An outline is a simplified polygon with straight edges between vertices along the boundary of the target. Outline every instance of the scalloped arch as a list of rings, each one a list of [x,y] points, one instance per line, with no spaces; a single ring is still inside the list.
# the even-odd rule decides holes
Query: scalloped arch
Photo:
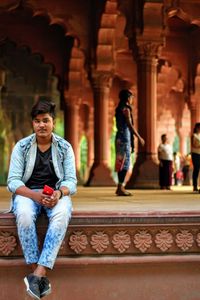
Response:
[[[72,27],[71,29],[71,24],[69,27],[67,23],[64,19],[58,17],[54,17],[53,14],[49,13],[47,10],[43,9],[39,9],[29,0],[13,0],[12,3],[6,6],[6,5],[3,7],[1,8],[0,6],[0,12],[3,11],[4,13],[8,12],[8,13],[12,12],[12,13],[16,11],[20,8],[22,8],[28,12],[32,15],[32,18],[40,16],[47,20],[47,21],[50,27],[52,25],[57,25],[61,27],[65,33],[66,36],[70,36],[75,37],[78,39],[78,37],[76,33]],[[70,31],[69,29],[70,27]]]
[[[114,60],[114,31],[116,26],[117,14],[118,13],[117,8],[117,1],[115,0],[107,0],[105,5],[105,9],[103,14],[102,15],[100,26],[98,34],[97,56],[97,70],[100,71],[111,71],[113,70]]]
[[[170,62],[166,61],[162,61],[162,63],[160,66],[160,71],[158,72],[157,87],[158,96],[160,96],[163,94],[161,93],[167,94],[171,91],[183,92],[184,88],[184,80],[183,82],[181,71],[173,66]]]
[[[14,42],[8,39],[4,39],[6,40],[0,40],[0,59],[5,57],[4,56],[5,54],[6,59],[3,59],[2,65],[1,66],[8,69],[9,70],[17,77],[21,77],[25,78],[28,83],[32,83],[33,79],[32,76],[29,81],[29,77],[27,71],[26,73],[26,68],[23,68],[23,65],[20,65],[19,57],[24,55],[25,64],[30,64],[30,69],[31,67],[31,62],[36,71],[35,82],[33,82],[33,84],[42,79],[38,76],[37,70],[44,67],[48,69],[48,75],[50,76],[54,76],[55,72],[55,68],[53,64],[44,62],[44,58],[40,53],[32,52],[30,47],[23,45],[18,45]],[[13,63],[10,63],[8,58],[10,58],[12,62]]]

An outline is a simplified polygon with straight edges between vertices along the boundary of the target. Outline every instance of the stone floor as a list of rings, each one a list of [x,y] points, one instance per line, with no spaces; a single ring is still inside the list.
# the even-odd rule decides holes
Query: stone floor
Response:
[[[77,194],[72,197],[74,210],[74,214],[105,214],[103,213],[110,214],[157,214],[183,214],[185,213],[200,214],[200,194],[196,194],[192,192],[192,186],[173,186],[171,191],[165,190],[132,190],[133,195],[129,197],[121,197],[115,196],[115,188],[111,187],[83,187],[79,186]],[[3,211],[9,208],[9,204],[10,194],[5,187],[0,187],[0,211]]]

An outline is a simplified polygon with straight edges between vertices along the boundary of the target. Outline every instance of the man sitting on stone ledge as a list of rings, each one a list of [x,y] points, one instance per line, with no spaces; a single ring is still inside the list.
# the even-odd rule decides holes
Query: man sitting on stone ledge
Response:
[[[46,275],[47,269],[52,269],[54,265],[59,249],[65,236],[69,221],[71,217],[72,205],[70,196],[76,192],[76,187],[77,183],[74,154],[71,145],[62,138],[53,133],[55,117],[55,106],[49,98],[41,97],[33,107],[31,112],[32,122],[34,133],[27,137],[18,141],[13,150],[11,157],[8,179],[8,190],[13,193],[12,211],[16,217],[16,221],[18,233],[26,263],[31,265],[32,269],[32,273],[25,277],[24,281],[26,285],[27,292],[33,299],[39,299],[47,295],[51,292],[51,285]],[[38,239],[36,229],[36,219],[43,209],[46,212],[49,222],[42,249],[38,249]],[[43,189],[46,184],[54,190],[51,196],[44,193]]]

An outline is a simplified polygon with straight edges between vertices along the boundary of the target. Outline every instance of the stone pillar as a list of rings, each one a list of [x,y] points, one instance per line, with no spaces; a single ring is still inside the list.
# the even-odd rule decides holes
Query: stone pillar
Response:
[[[79,177],[78,171],[80,166],[79,139],[79,98],[80,97],[69,94],[65,95],[65,109],[64,111],[65,115],[64,120],[65,118],[65,125],[64,123],[65,129],[65,139],[71,144],[74,151],[76,164],[77,175],[78,179]]]
[[[196,96],[198,95],[192,95],[190,99],[190,103],[191,119],[191,131],[192,133],[196,122],[200,122],[200,104],[199,97]]]
[[[90,137],[93,135],[89,135],[90,133],[89,131],[89,134],[87,136],[88,147],[87,162],[87,166],[88,168],[92,167],[94,160],[94,143],[92,138]]]
[[[161,45],[157,43],[143,42],[138,45],[138,51],[136,59],[137,63],[137,78],[138,100],[138,130],[140,134],[145,140],[145,145],[143,148],[139,143],[137,159],[133,169],[133,173],[129,182],[127,185],[128,188],[138,187],[137,188],[158,188],[158,172],[157,149],[156,139],[157,107],[157,58],[158,50]]]
[[[110,168],[108,167],[109,157],[109,145],[110,147],[109,138],[109,123],[108,112],[109,96],[112,79],[111,75],[101,72],[96,72],[94,73],[91,81],[93,90],[94,98],[94,162],[90,172],[89,178],[86,185],[89,186],[111,186],[115,184],[112,177]]]

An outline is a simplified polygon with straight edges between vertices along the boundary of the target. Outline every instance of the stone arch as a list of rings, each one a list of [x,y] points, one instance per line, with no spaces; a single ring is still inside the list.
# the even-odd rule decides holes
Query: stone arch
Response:
[[[162,128],[162,120],[164,122],[163,126],[166,126],[166,121],[163,116],[163,109],[171,113],[172,117],[175,121],[175,126],[174,131],[175,129],[180,141],[182,135],[181,133],[182,123],[185,117],[184,113],[185,105],[185,98],[184,96],[185,84],[180,70],[172,65],[170,61],[165,60],[159,62],[159,66],[158,71],[159,69],[157,80],[157,99],[158,105],[157,114],[157,118],[160,123],[160,128]],[[171,137],[174,139],[174,136],[170,132]],[[190,130],[188,125],[186,132]],[[183,145],[182,147],[181,151],[183,149]]]
[[[171,111],[167,109],[164,109],[162,113],[159,117],[157,124],[157,145],[159,144],[161,135],[166,133],[168,136],[171,144],[173,144],[174,139],[176,134],[175,125],[175,120],[172,115]]]
[[[43,68],[46,72],[47,78],[54,75],[55,70],[53,64],[49,63],[45,63],[44,58],[40,53],[33,53],[28,46],[19,46],[14,42],[8,39],[0,40],[0,65],[4,68],[13,73],[14,77],[20,76],[24,78],[27,84],[31,84],[35,86],[37,90],[40,90],[39,86],[45,79],[45,74],[40,75],[38,71]],[[24,65],[20,63],[22,59],[24,61]],[[27,65],[29,66],[27,69]],[[48,84],[48,82],[45,83]]]
[[[114,67],[114,31],[116,26],[117,14],[117,1],[115,0],[107,0],[105,5],[105,9],[101,19],[100,26],[98,34],[98,41],[96,53],[97,53],[97,71],[109,71],[107,72],[113,71]]]
[[[84,80],[86,80],[86,73],[84,69],[84,65],[85,63],[84,59],[84,55],[80,48],[79,49],[79,44],[77,39],[74,40],[74,45],[73,45],[70,58],[69,67],[68,78],[69,82],[68,86],[68,90],[73,92],[73,90],[81,96],[83,87],[84,87]]]
[[[0,42],[0,66],[4,69],[5,75],[5,82],[2,91],[2,109],[4,110],[5,116],[13,122],[11,130],[12,130],[16,141],[29,133],[30,133],[31,127],[29,123],[22,123],[28,121],[27,116],[37,94],[51,94],[51,83],[50,81],[53,77],[53,66],[49,64],[45,64],[41,55],[39,54],[32,53],[28,47],[19,47],[13,42],[7,39]],[[24,115],[20,116],[20,109],[24,111]],[[18,112],[13,120],[12,114]],[[20,118],[20,122],[15,119],[18,117]],[[16,101],[18,104],[16,107]]]
[[[195,123],[200,121],[200,100],[199,102],[200,94],[200,63],[198,63],[196,67],[196,72],[194,80],[194,92],[191,96],[190,98],[190,102],[191,118],[191,128],[194,128],[195,124]]]
[[[51,63],[55,69],[55,73],[59,78],[59,84],[60,90],[63,90],[65,80],[64,79],[63,74],[67,72],[69,65],[69,59],[74,37],[69,35],[67,26],[63,20],[54,17],[47,12],[36,9],[27,2],[21,1],[18,6],[8,10],[4,9],[0,10],[1,23],[0,26],[0,40],[4,40],[8,38],[16,43],[20,47],[24,46],[31,48],[32,53],[39,53],[43,56],[45,63]],[[22,26],[28,22],[29,26],[29,30],[24,30],[24,26]],[[15,24],[12,26],[7,26],[10,24]]]
[[[194,82],[195,88],[195,96],[196,94],[199,98],[200,96],[200,63],[198,63],[196,69],[196,74]]]
[[[157,80],[157,88],[158,110],[158,117],[161,113],[164,106],[167,109],[172,109],[172,113],[173,113],[173,109],[176,110],[176,108],[177,104],[172,101],[170,101],[170,93],[178,93],[182,94],[183,93],[185,88],[184,81],[182,77],[181,71],[175,67],[169,62],[165,59],[162,63],[160,62]],[[180,103],[178,103],[178,106],[180,106]]]

